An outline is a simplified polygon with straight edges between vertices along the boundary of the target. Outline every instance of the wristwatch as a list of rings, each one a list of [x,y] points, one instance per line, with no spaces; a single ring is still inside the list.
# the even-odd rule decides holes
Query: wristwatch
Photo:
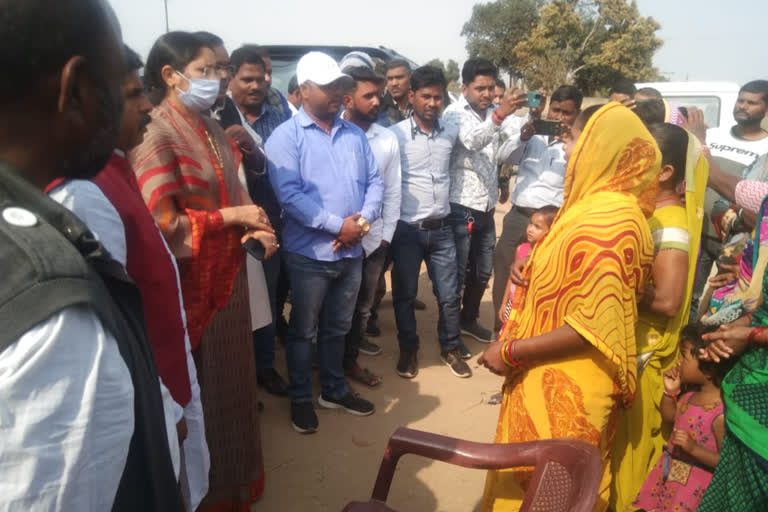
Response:
[[[363,236],[367,235],[370,230],[370,225],[366,218],[361,217],[357,220],[357,224],[362,230],[362,232]]]

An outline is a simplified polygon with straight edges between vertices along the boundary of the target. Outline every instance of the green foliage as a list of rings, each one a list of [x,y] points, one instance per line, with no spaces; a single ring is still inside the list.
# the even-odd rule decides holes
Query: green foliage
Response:
[[[470,20],[465,23],[460,34],[467,37],[466,48],[470,57],[482,57],[494,62],[500,70],[506,72],[515,77],[519,77],[519,64],[514,50],[517,44],[527,38],[539,19],[538,8],[543,4],[543,0],[498,0],[488,3],[474,5]]]
[[[486,57],[514,76],[523,77],[530,88],[542,87],[551,90],[562,84],[576,84],[586,93],[608,88],[619,76],[637,81],[657,80],[661,77],[652,63],[653,54],[663,45],[656,33],[660,26],[653,18],[641,16],[634,0],[555,0],[545,1],[523,0],[499,0],[490,3],[475,5],[471,19],[463,26],[462,35],[467,35],[467,49],[470,55]]]
[[[449,84],[458,83],[460,78],[460,70],[458,64],[455,60],[451,59],[448,60],[447,65],[437,58],[435,58],[425,64],[436,67],[442,70]]]

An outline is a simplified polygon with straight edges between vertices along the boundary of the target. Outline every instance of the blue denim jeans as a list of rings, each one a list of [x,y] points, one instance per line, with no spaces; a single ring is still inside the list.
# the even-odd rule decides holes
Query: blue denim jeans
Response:
[[[398,339],[401,350],[416,350],[420,347],[413,301],[417,297],[419,276],[422,262],[426,261],[428,272],[439,307],[438,338],[442,352],[456,349],[460,343],[460,328],[459,324],[460,302],[457,285],[456,250],[453,232],[450,226],[446,225],[438,229],[423,231],[403,222],[399,222],[391,245],[393,258],[393,268],[392,272],[393,286],[392,296],[398,335]]]
[[[496,241],[494,214],[495,210],[484,212],[468,208],[451,202],[451,213],[449,217],[449,221],[452,227],[456,246],[458,273],[457,291],[461,297],[463,287],[463,306],[460,318],[462,324],[471,323],[478,318],[481,301],[490,280],[493,268],[493,258]],[[468,224],[471,219],[473,222],[472,231],[469,233]]]
[[[293,402],[310,402],[312,398],[311,368],[312,364],[312,340],[317,338],[319,377],[322,394],[330,399],[339,399],[348,393],[343,368],[345,337],[350,328],[361,281],[362,257],[344,259],[331,262],[314,260],[295,253],[285,252],[283,260],[287,269],[292,291],[291,298],[292,306],[286,342],[286,356],[290,382],[289,393]]]

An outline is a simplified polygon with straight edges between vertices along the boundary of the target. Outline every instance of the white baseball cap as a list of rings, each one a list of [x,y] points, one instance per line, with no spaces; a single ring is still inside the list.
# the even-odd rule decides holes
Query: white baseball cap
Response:
[[[314,51],[306,54],[297,62],[297,78],[300,85],[310,81],[320,86],[324,86],[343,78],[352,79],[347,75],[342,73],[339,66],[333,58],[321,52]]]

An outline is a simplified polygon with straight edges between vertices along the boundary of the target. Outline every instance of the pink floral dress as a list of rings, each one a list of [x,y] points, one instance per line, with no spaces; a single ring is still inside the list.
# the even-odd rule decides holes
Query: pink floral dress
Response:
[[[695,512],[713,476],[712,471],[696,462],[676,448],[665,447],[663,453],[647,478],[633,505],[633,509],[639,509],[651,512]],[[688,392],[681,399],[681,406],[675,421],[674,429],[687,431],[697,443],[710,450],[719,452],[713,429],[713,424],[716,418],[724,413],[723,405],[721,401],[705,405],[697,405],[689,402],[695,392]]]

